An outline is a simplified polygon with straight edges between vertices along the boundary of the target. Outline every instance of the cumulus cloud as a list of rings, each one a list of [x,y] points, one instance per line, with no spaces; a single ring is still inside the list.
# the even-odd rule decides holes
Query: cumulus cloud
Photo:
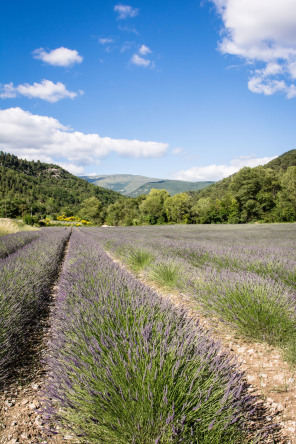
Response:
[[[134,54],[131,59],[131,63],[138,66],[147,67],[153,68],[155,65],[155,63],[145,57],[147,54],[152,53],[151,49],[145,45],[142,44],[138,51],[138,54]]]
[[[241,156],[232,160],[229,165],[224,164],[220,165],[214,164],[202,167],[193,167],[189,169],[179,171],[174,174],[174,178],[179,180],[194,181],[217,181],[237,172],[243,167],[254,167],[259,165],[263,165],[274,159],[276,157],[265,157],[261,158],[248,156]]]
[[[222,39],[219,44],[220,51],[225,54],[235,55],[252,63],[260,63],[264,65],[261,70],[251,71],[251,76],[249,82],[249,89],[253,92],[269,95],[278,92],[282,92],[289,98],[294,97],[294,86],[293,81],[296,77],[296,9],[295,0],[211,0],[216,6],[222,18],[224,26],[222,33]]]
[[[33,51],[33,55],[35,59],[43,60],[44,62],[54,66],[60,66],[67,67],[75,64],[76,63],[81,63],[83,59],[79,54],[77,50],[73,50],[63,47],[61,47],[47,52],[42,48],[37,49]]]
[[[118,18],[119,20],[123,19],[132,18],[138,15],[139,11],[139,9],[138,8],[134,8],[128,5],[126,5],[118,4],[114,6],[114,11],[118,13]]]
[[[141,45],[140,50],[139,48],[139,53],[144,56],[152,52],[150,48],[145,45]]]
[[[0,110],[0,149],[30,160],[38,160],[57,163],[77,174],[83,174],[85,166],[97,164],[104,157],[114,152],[124,157],[145,158],[151,157],[158,158],[162,156],[166,153],[168,145],[163,143],[147,141],[120,139],[113,139],[109,137],[102,137],[98,134],[85,134],[81,132],[71,130],[69,127],[65,126],[56,119],[52,117],[37,115],[31,113],[20,108],[8,108],[10,109]]]
[[[40,83],[36,83],[36,82],[31,85],[27,83],[21,84],[15,87],[12,82],[8,84],[3,85],[0,90],[0,98],[13,98],[20,95],[30,98],[37,98],[53,103],[58,101],[64,98],[69,98],[74,99],[78,94],[77,92],[68,91],[63,83],[60,82],[54,83],[52,81],[44,79]],[[79,95],[84,93],[80,90]]]
[[[145,58],[138,55],[139,54],[134,54],[131,59],[131,63],[135,65],[145,67],[149,67],[151,65],[151,61],[149,59],[145,59]]]

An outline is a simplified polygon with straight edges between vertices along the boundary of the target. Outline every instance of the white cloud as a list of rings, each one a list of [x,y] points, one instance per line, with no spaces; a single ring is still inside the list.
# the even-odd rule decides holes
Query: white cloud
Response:
[[[139,9],[138,8],[134,8],[128,5],[127,5],[118,4],[114,6],[114,11],[118,13],[118,19],[125,19],[134,17],[138,15],[139,11]]]
[[[97,134],[85,134],[81,132],[74,131],[60,123],[57,119],[51,117],[32,114],[19,108],[8,108],[10,109],[0,110],[0,149],[4,151],[12,153],[23,158],[57,163],[71,170],[77,174],[82,174],[85,166],[90,165],[98,164],[100,159],[114,152],[122,156],[135,158],[146,157],[158,158],[162,156],[166,153],[168,145],[164,143],[137,140],[117,139],[113,139],[109,137],[102,137]]]
[[[211,0],[216,6],[223,20],[224,27],[219,47],[222,53],[239,56],[248,62],[265,64],[258,77],[258,70],[253,71],[249,83],[250,91],[269,95],[281,91],[289,98],[293,96],[294,88],[290,81],[296,78],[296,5],[295,0]],[[257,80],[265,78],[264,82]]]
[[[150,48],[145,45],[141,45],[140,50],[139,48],[139,53],[144,56],[152,52]]]
[[[85,173],[85,169],[83,166],[79,166],[72,163],[62,162],[55,162],[54,163],[58,163],[59,165],[60,166],[71,173],[75,175],[83,175],[84,171]],[[54,162],[52,161],[50,162],[52,163]]]
[[[217,181],[229,176],[230,175],[236,173],[240,169],[244,167],[254,167],[259,165],[263,165],[274,159],[276,157],[266,157],[260,158],[248,156],[241,156],[232,160],[229,165],[221,165],[213,164],[203,167],[194,167],[174,173],[174,178],[179,180],[192,181]]]
[[[114,42],[115,41],[111,38],[99,38],[99,43],[101,43],[103,45],[109,44]]]
[[[78,95],[76,92],[68,91],[63,83],[57,82],[56,84],[49,80],[44,79],[39,83],[33,83],[33,85],[26,83],[16,86],[14,86],[12,82],[8,84],[3,85],[2,90],[0,94],[0,98],[13,98],[18,95],[22,95],[31,98],[39,98],[46,101],[53,103],[58,101],[64,98],[69,98],[73,99]],[[83,91],[79,91],[79,94],[83,94]]]
[[[34,58],[44,61],[44,62],[54,66],[60,66],[67,67],[72,65],[76,63],[81,63],[83,59],[76,50],[71,50],[65,47],[61,47],[47,52],[42,48],[37,49],[33,51]]]
[[[280,92],[287,91],[288,88],[284,80],[278,80],[267,78],[267,79],[261,76],[259,71],[256,71],[256,75],[255,75],[249,79],[248,83],[248,87],[251,92],[258,93],[262,93],[265,95],[271,95],[277,92]]]
[[[131,59],[131,63],[137,65],[137,66],[148,67],[151,65],[151,61],[142,57],[137,54],[134,54]]]

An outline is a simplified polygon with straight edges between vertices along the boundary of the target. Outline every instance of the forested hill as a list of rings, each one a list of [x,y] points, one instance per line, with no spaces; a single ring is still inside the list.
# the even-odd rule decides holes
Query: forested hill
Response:
[[[91,197],[96,197],[105,207],[114,202],[121,196],[119,193],[93,185],[84,180],[73,175],[62,168],[56,165],[32,161],[23,160],[13,155],[0,151],[0,217],[17,217],[29,212],[39,215],[57,213],[77,214],[81,208],[82,202]]]
[[[194,192],[189,192],[195,205],[195,209],[198,214],[198,222],[203,223],[220,222],[245,223],[259,220],[270,221],[296,221],[296,148],[283,154],[265,165],[252,168],[248,167],[243,168],[238,172],[200,191]]]

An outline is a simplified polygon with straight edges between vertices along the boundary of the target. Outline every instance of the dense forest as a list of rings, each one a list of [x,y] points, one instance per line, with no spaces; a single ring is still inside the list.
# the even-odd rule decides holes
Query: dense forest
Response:
[[[123,196],[116,192],[96,186],[72,175],[58,166],[38,162],[22,160],[10,154],[0,153],[0,217],[20,217],[31,213],[41,218],[50,214],[55,218],[61,215],[70,216],[78,216],[98,224],[106,223],[110,225],[130,225],[176,223],[235,223],[268,222],[296,222],[296,149],[287,152],[265,165],[253,168],[245,167],[238,172],[200,191],[180,193],[172,196],[164,189],[152,189],[148,195],[142,195],[135,198]]]
[[[58,166],[45,163],[23,160],[13,155],[0,151],[0,217],[21,217],[26,214],[32,213],[41,217],[47,214],[64,214],[68,216],[76,215],[81,209],[88,198],[95,198],[99,200],[102,206],[106,207],[110,204],[115,202],[121,195],[111,190],[108,190],[91,184],[86,181],[75,176]]]

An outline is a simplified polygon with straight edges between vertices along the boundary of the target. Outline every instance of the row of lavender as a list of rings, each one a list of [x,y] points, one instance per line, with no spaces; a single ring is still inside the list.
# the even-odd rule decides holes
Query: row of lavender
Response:
[[[85,230],[76,230],[71,237],[66,263],[60,281],[56,307],[54,311],[48,362],[47,407],[48,420],[53,424],[60,422],[61,426],[70,428],[83,442],[94,443],[143,444],[180,442],[187,443],[231,443],[248,442],[255,438],[250,426],[254,417],[255,399],[249,396],[238,368],[201,328],[197,321],[188,318],[181,309],[176,309],[149,288],[144,286],[112,261],[104,251],[95,235]],[[258,440],[265,441],[269,430],[256,431]]]
[[[26,241],[26,245],[20,248],[15,252],[0,260],[0,314],[0,385],[6,384],[17,368],[21,368],[27,359],[28,350],[33,336],[40,327],[40,319],[48,307],[51,288],[52,284],[56,277],[65,244],[71,231],[59,228],[39,232],[35,240],[27,236],[19,238]],[[18,242],[10,243],[10,237],[7,244],[16,246]]]
[[[0,259],[1,259],[18,250],[18,249],[36,239],[41,235],[40,231],[34,231],[26,232],[25,231],[18,233],[10,234],[0,237]]]
[[[102,245],[137,271],[142,271],[143,275],[163,286],[174,287],[191,295],[196,302],[197,308],[207,314],[218,316],[249,337],[282,347],[291,361],[296,362],[296,295],[295,291],[296,261],[296,224],[291,224],[266,226],[262,232],[262,226],[232,227],[227,226],[193,227],[145,227],[98,229],[89,229]]]
[[[216,268],[226,268],[233,271],[238,270],[252,272],[262,276],[268,276],[296,288],[296,224],[262,224],[257,225],[236,226],[228,225],[191,226],[127,227],[115,227],[107,230],[101,229],[93,229],[100,234],[100,238],[104,238],[117,248],[129,244],[144,248],[149,247],[156,251],[161,251],[171,258],[183,258],[189,263],[195,266],[211,265]]]

